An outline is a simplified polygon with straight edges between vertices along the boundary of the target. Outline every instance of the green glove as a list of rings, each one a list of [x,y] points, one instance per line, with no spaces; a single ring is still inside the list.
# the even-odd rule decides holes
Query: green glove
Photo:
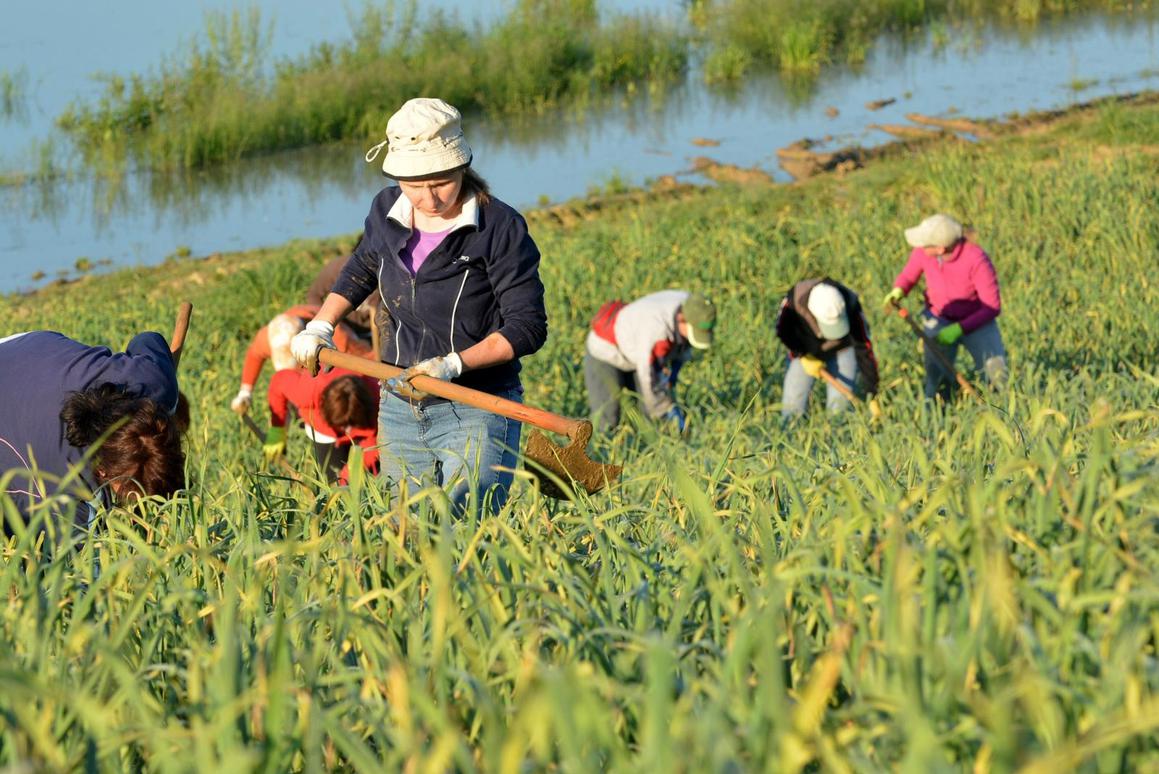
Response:
[[[905,292],[900,287],[895,287],[883,298],[882,305],[885,306],[898,305],[905,296]]]
[[[808,355],[804,355],[800,360],[803,369],[807,375],[814,379],[821,378],[821,371],[824,367],[824,362],[818,358]]]
[[[943,328],[937,333],[935,338],[938,343],[945,346],[954,344],[963,334],[962,326],[957,322]]]
[[[263,442],[263,454],[267,460],[273,460],[280,456],[285,452],[286,444],[286,427],[270,427]]]

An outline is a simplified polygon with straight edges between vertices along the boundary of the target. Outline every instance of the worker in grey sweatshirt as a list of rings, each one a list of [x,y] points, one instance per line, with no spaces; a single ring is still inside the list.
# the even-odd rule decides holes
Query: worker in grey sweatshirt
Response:
[[[584,374],[592,420],[598,430],[609,431],[618,425],[620,418],[620,390],[625,389],[638,393],[645,414],[652,420],[670,420],[683,432],[686,419],[685,412],[676,402],[674,391],[680,369],[689,358],[693,349],[705,350],[711,346],[716,318],[715,306],[704,295],[676,289],[652,293],[630,303],[612,300],[601,307],[594,318],[586,342]]]

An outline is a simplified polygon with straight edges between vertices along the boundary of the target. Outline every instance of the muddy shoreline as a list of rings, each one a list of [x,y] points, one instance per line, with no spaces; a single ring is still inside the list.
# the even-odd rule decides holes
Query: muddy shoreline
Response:
[[[1090,115],[1109,105],[1139,106],[1159,104],[1159,91],[1147,91],[1090,100],[1064,108],[1016,114],[1004,119],[941,118],[914,113],[905,114],[910,124],[869,125],[898,138],[874,147],[855,145],[827,151],[813,151],[824,139],[803,138],[776,151],[779,165],[794,181],[781,184],[766,169],[725,164],[703,155],[691,158],[691,166],[657,178],[651,184],[616,193],[582,196],[556,204],[526,209],[524,213],[530,224],[551,224],[567,229],[615,208],[652,201],[685,199],[720,185],[751,187],[791,186],[824,174],[842,176],[882,159],[890,159],[925,150],[940,143],[960,143],[983,144],[1004,137],[1042,133],[1061,121]],[[216,252],[205,256],[172,258],[155,265],[118,267],[110,271],[55,279],[38,288],[4,294],[9,300],[34,298],[70,286],[127,271],[164,273],[180,266],[196,278],[200,272],[229,272],[250,261],[238,258],[284,249],[299,241],[313,245],[324,256],[350,251],[358,236],[340,235],[314,240],[288,240],[281,245],[228,253]],[[681,182],[677,176],[692,173],[708,178],[713,184]],[[720,143],[712,138],[700,138],[694,144],[703,150]]]

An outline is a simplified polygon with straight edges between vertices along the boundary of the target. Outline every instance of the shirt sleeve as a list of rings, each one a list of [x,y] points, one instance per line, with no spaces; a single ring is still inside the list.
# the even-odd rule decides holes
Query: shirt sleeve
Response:
[[[388,211],[381,191],[375,198],[364,222],[364,232],[358,244],[338,275],[330,291],[342,296],[356,308],[378,288],[378,272],[382,256],[367,247],[383,242],[378,233],[383,230]]]
[[[980,303],[979,308],[960,322],[963,332],[969,333],[985,325],[999,316],[1001,309],[1001,301],[999,285],[994,266],[986,254],[982,253],[980,259],[972,269],[970,275]]]
[[[267,326],[263,326],[254,336],[246,352],[241,381],[242,386],[252,389],[258,378],[265,363],[271,356]]]
[[[674,345],[668,339],[662,339],[652,343],[648,349],[640,348],[627,354],[636,366],[636,374],[637,390],[642,400],[645,413],[651,419],[657,419],[668,413],[675,405],[673,392],[674,380],[661,380],[659,376],[664,363],[669,357]]]
[[[522,217],[515,213],[505,239],[497,240],[496,251],[487,267],[488,275],[501,315],[501,325],[498,331],[511,345],[517,358],[532,354],[542,347],[547,337],[547,317],[544,299],[545,291],[538,273],[540,253],[529,233]]]
[[[114,354],[104,375],[109,381],[137,389],[145,397],[150,398],[171,412],[176,409],[178,398],[178,385],[176,369],[168,343],[159,332],[142,332],[132,339],[123,355]]]
[[[361,250],[357,250],[347,261],[336,281],[331,291],[343,297],[356,309],[378,287],[378,278],[379,258]]]
[[[906,264],[903,269],[897,276],[894,281],[894,286],[901,288],[907,295],[922,275],[923,271],[922,266],[922,260],[923,254],[919,248],[915,248],[910,254]]]
[[[797,357],[803,352],[804,348],[799,332],[800,317],[792,307],[788,299],[783,299],[775,325],[776,336],[788,349],[793,357]]]
[[[298,377],[298,372],[291,370],[284,370],[275,373],[271,379],[267,392],[267,400],[270,411],[270,421],[272,427],[285,427],[288,419],[289,392]]]

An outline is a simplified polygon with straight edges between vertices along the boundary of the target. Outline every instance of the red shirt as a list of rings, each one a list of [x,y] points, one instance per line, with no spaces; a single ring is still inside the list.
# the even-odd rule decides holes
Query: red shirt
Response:
[[[374,400],[374,410],[377,415],[379,384],[376,379],[359,375],[346,369],[334,368],[327,372],[321,372],[314,378],[302,369],[283,370],[275,373],[271,379],[268,392],[268,402],[271,414],[271,426],[285,427],[288,417],[288,408],[291,403],[297,410],[299,416],[312,431],[311,435],[320,434],[327,439],[317,439],[324,443],[333,438],[340,444],[355,441],[366,448],[365,438],[367,434],[376,436],[376,429],[355,429],[348,436],[344,431],[329,426],[322,414],[322,393],[334,380],[346,376],[354,376],[363,380],[367,385]],[[374,446],[377,442],[375,437],[370,446]]]
[[[377,428],[372,429],[364,428],[351,428],[348,439],[362,447],[363,455],[363,468],[374,475],[378,472],[379,464],[379,449],[377,441]],[[338,484],[343,485],[349,484],[349,465],[347,464],[340,470]]]

